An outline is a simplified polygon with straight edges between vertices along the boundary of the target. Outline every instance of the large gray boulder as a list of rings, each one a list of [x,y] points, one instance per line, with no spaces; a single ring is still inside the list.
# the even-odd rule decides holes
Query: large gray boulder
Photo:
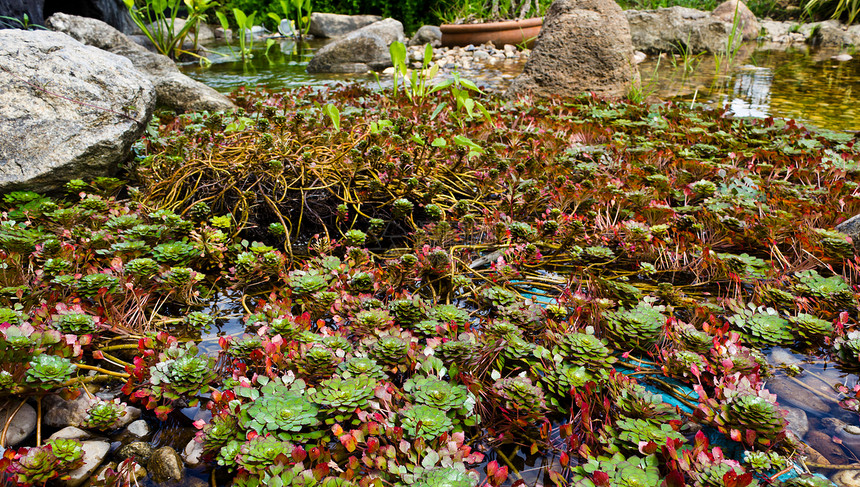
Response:
[[[81,43],[62,33],[45,31],[1,30],[0,35],[0,110],[0,191],[27,189],[46,191],[57,189],[70,179],[79,178],[87,179],[111,174],[128,155],[131,145],[143,132],[155,105],[155,91],[150,81],[134,67],[128,59]]]
[[[59,13],[48,18],[45,23],[49,28],[69,35],[83,43],[128,58],[137,69],[149,78],[155,88],[158,105],[178,111],[218,111],[236,108],[226,97],[213,89],[182,74],[171,60],[165,56],[151,52],[134,42],[117,30],[98,20]]]
[[[654,10],[629,10],[625,11],[634,47],[638,50],[652,54],[660,52],[677,52],[683,49],[692,53],[705,52],[725,52],[732,30],[732,24],[706,12],[686,7],[676,6]],[[737,35],[736,43],[742,42],[742,35]]]
[[[629,29],[622,10],[613,0],[556,0],[548,10],[540,33],[522,74],[515,79],[505,96],[510,98],[531,93],[540,96],[560,95],[565,96],[574,96],[584,92],[593,92],[601,96],[618,97],[626,94],[636,73],[633,61],[634,52]]]
[[[378,21],[383,19],[375,15],[346,15],[329,13],[313,12],[310,18],[310,23],[308,33],[316,37],[327,38],[332,38],[345,35]]]
[[[404,42],[405,38],[402,24],[398,21],[391,18],[376,22],[335,40],[318,51],[307,67],[307,73],[363,73],[371,70],[380,71],[392,65],[389,50],[390,44],[396,41]]]
[[[10,447],[16,446],[32,434],[36,430],[37,418],[36,410],[30,404],[25,404],[11,417],[12,413],[18,408],[16,403],[11,401],[0,409],[0,423],[5,425],[8,421],[9,427],[6,433],[5,446]]]

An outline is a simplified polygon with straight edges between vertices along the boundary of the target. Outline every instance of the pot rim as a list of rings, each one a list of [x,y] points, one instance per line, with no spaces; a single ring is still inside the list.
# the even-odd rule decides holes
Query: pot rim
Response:
[[[474,24],[442,24],[439,29],[444,33],[458,33],[487,32],[530,28],[541,26],[543,20],[542,16],[528,19],[509,21],[493,22]]]

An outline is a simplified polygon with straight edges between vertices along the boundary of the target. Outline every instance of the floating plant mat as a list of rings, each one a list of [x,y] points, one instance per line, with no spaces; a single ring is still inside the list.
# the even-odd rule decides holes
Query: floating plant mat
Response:
[[[830,390],[826,415],[847,435],[857,427],[860,399],[855,374],[860,353],[856,258],[850,238],[833,230],[834,224],[858,211],[859,156],[854,135],[811,132],[791,121],[734,119],[696,108],[610,104],[589,99],[507,104],[450,90],[413,98],[352,87],[335,91],[238,92],[241,114],[161,115],[136,145],[129,186],[112,179],[70,182],[65,199],[18,191],[3,195],[0,344],[0,385],[14,403],[31,400],[38,411],[45,393],[72,393],[82,385],[124,385],[118,401],[135,403],[155,424],[196,422],[198,440],[185,448],[204,460],[196,472],[219,485],[514,485],[756,485],[798,466],[831,476],[854,475],[850,441],[823,444],[843,454],[827,458],[789,431],[782,401],[766,385],[782,383],[782,374],[764,358],[777,345],[836,364],[850,374]],[[21,485],[39,484],[78,466],[82,453],[76,440],[43,444],[49,430],[40,431],[5,457],[9,478]],[[98,400],[81,427],[114,434],[125,404]],[[745,454],[731,459],[703,431],[717,431]],[[803,477],[783,485],[826,485],[826,481]],[[125,460],[112,475],[121,479],[134,460]]]

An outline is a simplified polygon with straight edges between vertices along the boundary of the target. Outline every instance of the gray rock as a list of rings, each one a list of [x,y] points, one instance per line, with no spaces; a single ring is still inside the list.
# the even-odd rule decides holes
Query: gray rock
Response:
[[[405,41],[402,24],[394,19],[386,19],[372,24],[337,39],[320,49],[308,64],[307,69],[308,73],[347,73],[366,72],[370,70],[380,71],[392,65],[388,46],[395,41]]]
[[[844,53],[836,55],[835,55],[830,58],[833,60],[839,62],[846,62],[851,60],[854,58],[850,54]]]
[[[153,448],[148,442],[135,441],[137,442],[132,442],[120,448],[117,452],[117,457],[122,460],[129,458],[133,458],[137,462],[143,464],[149,462],[153,455]]]
[[[781,404],[787,403],[793,406],[801,409],[809,413],[813,413],[817,416],[829,412],[830,408],[818,395],[813,394],[807,389],[801,386],[796,382],[790,378],[780,377],[775,377],[769,380],[766,387],[771,392],[777,395]]]
[[[732,29],[732,25],[709,13],[690,8],[676,6],[654,10],[628,10],[624,12],[628,21],[630,32],[635,49],[648,53],[680,51],[679,46],[684,46],[692,53],[707,51],[714,52],[725,52]],[[737,36],[737,43],[742,42],[742,36]]]
[[[431,44],[434,47],[441,45],[441,40],[442,34],[441,30],[438,26],[430,25],[424,25],[418,29],[415,34],[410,40],[408,44],[410,46]]]
[[[73,426],[68,426],[56,432],[49,437],[50,440],[57,439],[72,439],[83,440],[91,438],[93,436],[89,432]]]
[[[50,395],[45,397],[42,402],[43,410],[43,425],[52,427],[63,428],[69,426],[79,426],[87,417],[87,410],[99,400],[92,398],[86,394],[82,394],[75,399],[71,400],[66,400],[56,395]]]
[[[505,96],[511,98],[529,93],[540,96],[556,95],[573,96],[589,91],[603,96],[618,97],[626,94],[636,73],[633,63],[633,46],[627,22],[620,7],[613,0],[557,0],[550,6],[535,45],[521,75],[515,79]]]
[[[373,15],[345,15],[329,13],[313,12],[310,18],[309,33],[315,37],[330,38],[342,36],[350,33],[366,26],[382,20],[381,17]]]
[[[150,432],[150,429],[146,421],[142,420],[136,420],[129,425],[127,429],[128,433],[137,437],[140,438],[146,437]]]
[[[184,471],[184,467],[180,456],[171,446],[163,446],[153,452],[151,457],[147,465],[147,469],[151,475],[154,482],[161,483],[171,481],[178,481],[182,479]]]
[[[785,418],[788,423],[788,429],[796,435],[801,441],[805,436],[809,429],[809,421],[806,412],[800,409],[791,407],[783,407],[787,412]]]
[[[125,415],[122,416],[116,428],[121,428],[129,425],[136,420],[140,418],[141,414],[141,409],[131,406],[126,406],[125,411]]]
[[[759,35],[761,30],[761,26],[756,17],[750,10],[742,0],[727,0],[715,8],[712,13],[713,16],[729,24],[733,24],[737,16],[738,26],[742,33],[744,40],[755,40]]]
[[[201,464],[204,451],[203,443],[192,439],[186,446],[182,453],[182,457],[187,465],[193,468]]]
[[[65,33],[85,44],[128,58],[137,69],[147,76],[154,86],[158,105],[179,111],[208,111],[231,110],[236,107],[224,96],[213,89],[182,74],[169,58],[149,51],[132,41],[120,32],[104,23],[96,20],[67,14],[56,14],[46,19],[46,25],[54,30]]]
[[[8,429],[6,435],[4,446],[13,447],[17,445],[32,434],[36,430],[37,414],[34,408],[28,404],[24,404],[12,418]],[[17,408],[18,404],[14,403],[0,409],[0,424],[6,424],[10,419],[11,413]]]
[[[96,470],[104,460],[110,448],[110,444],[103,441],[84,441],[82,445],[84,453],[83,458],[84,464],[80,467],[69,474],[69,479],[60,482],[66,487],[78,487],[84,483]]]
[[[854,45],[857,41],[850,31],[841,23],[837,20],[830,20],[821,22],[812,27],[811,33],[808,42],[814,46],[829,47],[837,47],[841,48],[845,46]]]
[[[123,0],[85,0],[63,1],[27,0],[0,0],[0,16],[23,20],[23,14],[27,14],[29,23],[40,25],[44,23],[45,17],[57,12],[63,12],[82,13],[88,17],[95,18],[105,22],[126,33],[132,32],[135,27],[129,15]],[[14,21],[2,20],[0,24],[17,25]]]
[[[841,223],[836,226],[836,230],[849,236],[856,242],[860,241],[857,237],[860,237],[860,214],[858,214]]]
[[[55,190],[72,178],[90,179],[111,174],[129,152],[131,145],[143,131],[154,106],[153,85],[124,58],[82,44],[63,34],[45,31],[3,30],[0,34],[0,90],[0,191],[31,188],[40,191]]]

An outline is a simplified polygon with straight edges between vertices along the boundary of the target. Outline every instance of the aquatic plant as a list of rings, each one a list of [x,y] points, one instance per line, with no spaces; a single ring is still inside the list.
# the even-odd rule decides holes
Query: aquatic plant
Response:
[[[108,431],[116,428],[122,420],[122,417],[127,414],[126,405],[118,400],[110,401],[99,400],[87,409],[87,414],[80,426],[84,428],[91,428],[103,431]]]
[[[26,373],[26,381],[36,387],[44,389],[50,389],[68,380],[76,369],[75,365],[67,358],[53,355],[40,354],[32,359],[29,363],[29,367]]]
[[[633,308],[617,310],[605,313],[605,320],[604,324],[605,330],[615,341],[623,345],[646,346],[657,340],[661,334],[667,318],[662,312],[666,308],[662,306],[654,306],[650,301],[642,301]]]
[[[751,303],[747,307],[735,307],[735,314],[727,318],[728,322],[743,332],[753,343],[764,344],[781,344],[792,342],[794,338],[787,320],[779,316],[776,310],[771,308],[757,307]]]
[[[401,416],[402,426],[406,435],[410,438],[422,438],[426,440],[434,440],[444,433],[451,431],[454,426],[450,418],[440,409],[422,404],[418,404],[401,412]]]
[[[311,429],[320,423],[317,406],[291,387],[272,381],[261,389],[261,396],[249,403],[243,404],[240,412],[239,421],[240,426],[251,429],[261,435],[271,434],[283,440],[299,440],[308,436],[299,434],[305,428]]]

